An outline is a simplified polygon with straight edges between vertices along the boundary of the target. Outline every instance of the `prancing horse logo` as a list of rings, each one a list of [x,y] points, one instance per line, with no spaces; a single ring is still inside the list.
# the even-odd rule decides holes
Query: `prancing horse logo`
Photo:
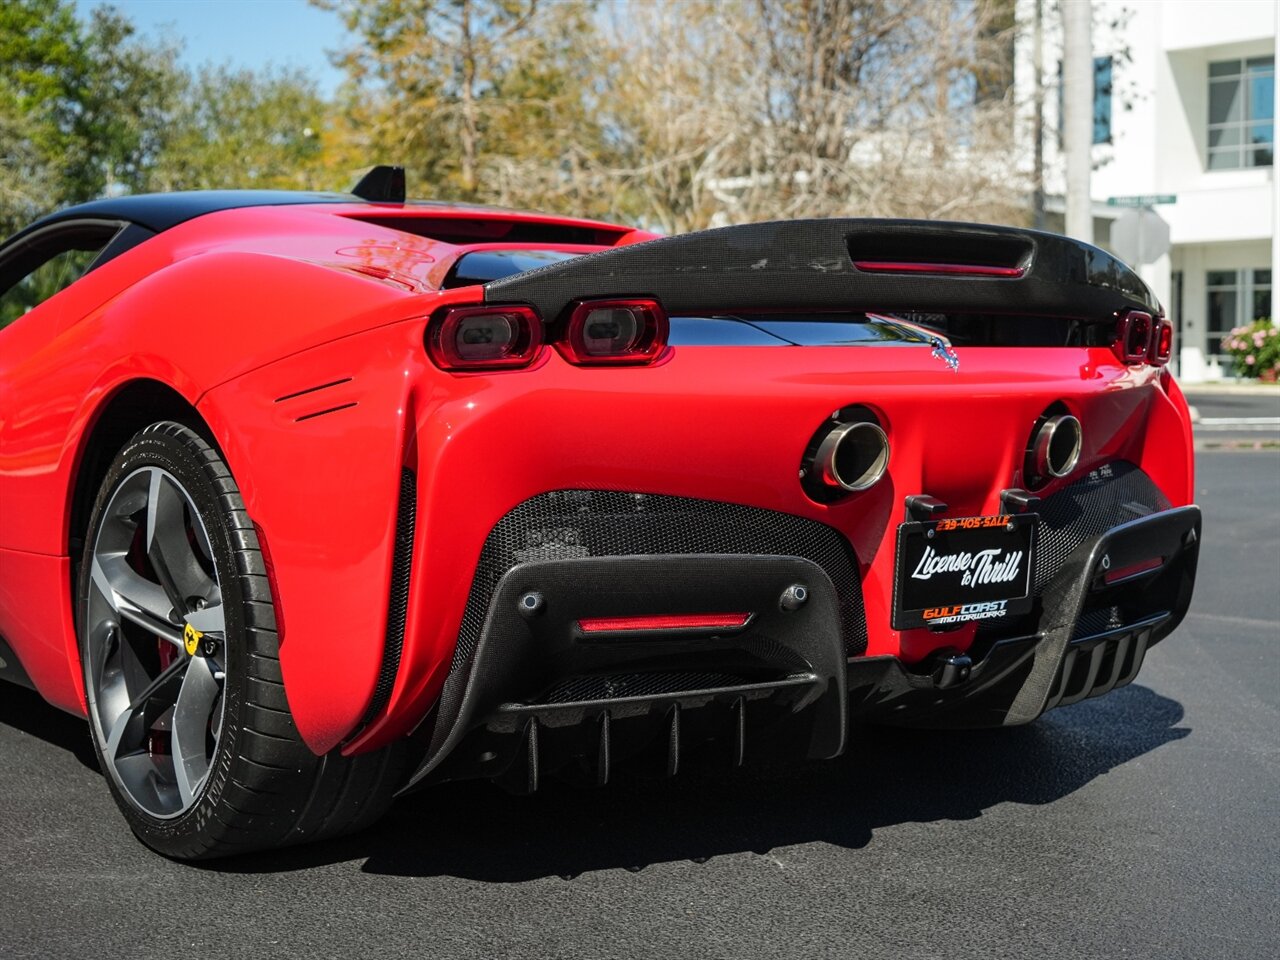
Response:
[[[947,364],[951,372],[958,372],[959,358],[948,342],[939,337],[930,337],[932,348],[931,355]]]
[[[184,631],[184,648],[189,656],[194,656],[203,637],[203,633],[197,630],[188,623],[186,623]]]

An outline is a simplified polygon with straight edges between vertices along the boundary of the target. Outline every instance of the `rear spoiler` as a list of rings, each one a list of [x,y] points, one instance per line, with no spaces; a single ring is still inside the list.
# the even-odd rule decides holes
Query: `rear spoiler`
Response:
[[[1147,285],[1118,259],[1093,246],[1045,232],[976,224],[905,220],[823,219],[767,222],[713,229],[611,249],[489,282],[483,288],[486,303],[531,303],[548,323],[561,318],[574,300],[622,297],[655,297],[670,314],[790,311],[858,311],[960,313],[1002,313],[1102,320],[1129,309],[1159,314],[1160,306]]]

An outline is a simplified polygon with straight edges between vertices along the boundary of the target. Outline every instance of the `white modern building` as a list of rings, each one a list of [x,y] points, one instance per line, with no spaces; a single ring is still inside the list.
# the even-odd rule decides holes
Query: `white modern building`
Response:
[[[1280,272],[1276,235],[1280,208],[1275,179],[1275,58],[1279,0],[1094,0],[1095,118],[1092,188],[1096,242],[1137,265],[1175,322],[1182,379],[1192,382],[1230,375],[1230,365],[1218,361],[1218,344],[1223,332],[1259,317],[1273,317],[1271,285]],[[1049,213],[1062,210],[1063,167],[1058,130],[1062,29],[1056,2],[1041,0],[1044,181]],[[1034,30],[1023,29],[1018,42],[1015,86],[1027,136],[1022,154],[1030,170],[1034,139]],[[1146,224],[1145,251],[1123,241],[1134,224],[1117,224],[1117,218],[1138,216],[1107,201],[1143,197],[1154,201],[1148,208],[1168,223],[1169,247],[1162,252],[1161,223]],[[1033,25],[1038,0],[1018,0],[1019,23]]]

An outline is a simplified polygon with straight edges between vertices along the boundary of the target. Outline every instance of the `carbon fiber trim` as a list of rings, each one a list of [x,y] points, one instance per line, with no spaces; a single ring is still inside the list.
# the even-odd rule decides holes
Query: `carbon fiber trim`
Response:
[[[1033,591],[1039,596],[1079,545],[1100,535],[1115,526],[1157,512],[1169,509],[1170,503],[1147,475],[1131,463],[1120,461],[1098,467],[1081,480],[1045,499],[1038,509],[1040,524]]]
[[[657,672],[649,673],[578,677],[560,683],[531,702],[535,704],[560,704],[577,702],[610,700],[631,697],[649,697],[669,693],[710,688],[727,688],[750,682],[742,677],[724,673]]]
[[[492,594],[501,578],[513,567],[526,561],[611,556],[714,554],[743,554],[803,557],[821,566],[831,580],[841,603],[841,625],[847,656],[861,655],[867,647],[867,633],[860,585],[851,548],[839,532],[821,523],[784,513],[714,501],[613,491],[566,490],[546,493],[521,503],[495,525],[483,547],[464,614],[451,669],[455,671],[470,659],[483,629]]]
[[[1040,519],[1033,577],[1033,593],[1041,606],[1046,590],[1073,552],[1084,543],[1123,523],[1169,509],[1170,503],[1150,478],[1135,465],[1121,460],[1096,468],[1083,478],[1045,499],[1037,509]],[[1075,636],[1083,637],[1117,628],[1124,623],[1120,609],[1109,606],[1083,609]],[[1038,628],[1038,613],[1006,621],[989,621],[979,625],[977,636],[986,640],[1035,633]]]
[[[485,301],[533,303],[547,323],[555,323],[575,299],[621,296],[655,296],[671,314],[705,311],[850,310],[999,313],[1104,319],[1125,308],[1159,312],[1159,304],[1147,286],[1121,262],[1098,248],[1053,234],[976,224],[860,219],[826,219],[757,223],[697,232],[608,250],[487,283]],[[854,265],[854,251],[887,250],[897,259],[936,263],[997,264],[1024,269],[1020,278],[863,272]]]
[[[382,661],[373,696],[363,722],[367,724],[383,710],[388,702],[399,670],[405,630],[411,573],[416,514],[416,477],[411,469],[402,468],[397,513],[397,522],[390,583],[388,610]]]

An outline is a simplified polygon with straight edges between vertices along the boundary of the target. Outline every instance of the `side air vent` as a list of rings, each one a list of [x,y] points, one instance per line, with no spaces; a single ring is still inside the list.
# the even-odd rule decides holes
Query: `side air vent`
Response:
[[[373,697],[363,722],[368,725],[387,705],[398,673],[402,652],[406,621],[416,520],[416,477],[412,470],[403,468],[401,477],[384,646],[382,661]]]

